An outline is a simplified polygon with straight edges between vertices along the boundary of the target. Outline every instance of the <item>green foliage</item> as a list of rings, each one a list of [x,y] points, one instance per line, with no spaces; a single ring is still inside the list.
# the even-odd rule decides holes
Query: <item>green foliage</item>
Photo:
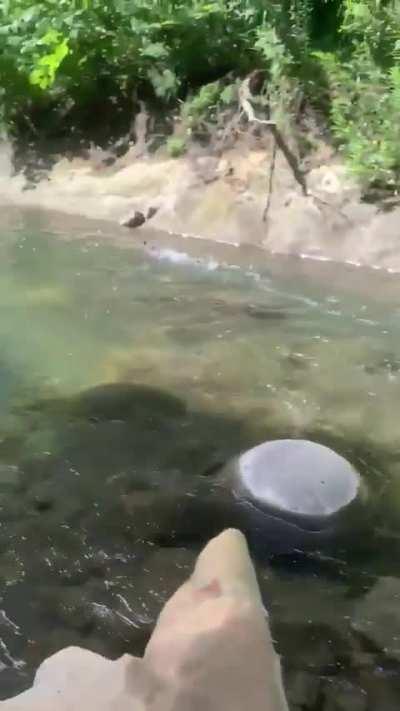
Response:
[[[295,93],[294,83],[290,77],[294,59],[279,37],[276,30],[268,25],[264,25],[258,29],[255,50],[262,56],[264,64],[268,72],[268,78],[265,85],[264,94],[259,98],[269,109],[270,115],[278,124],[282,130],[290,131],[291,107]]]
[[[238,98],[238,88],[236,84],[232,83],[227,85],[222,90],[219,97],[220,100],[223,105],[228,106],[236,102]]]
[[[37,58],[36,65],[29,75],[29,80],[32,85],[38,85],[41,89],[45,90],[51,87],[55,83],[56,76],[62,62],[69,53],[68,41],[64,38],[62,34],[56,31],[51,29],[38,41],[38,45],[42,45],[47,48],[47,52]]]
[[[93,108],[108,102],[115,106],[128,106],[134,97],[157,103],[165,112],[180,103],[182,118],[189,129],[195,130],[225,111],[233,111],[238,102],[239,82],[254,69],[263,69],[265,77],[264,88],[256,102],[288,131],[293,123],[295,98],[302,94],[327,109],[333,134],[351,169],[365,185],[375,182],[397,190],[400,180],[400,133],[398,118],[400,103],[400,0],[226,0],[5,0],[0,0],[0,117],[9,131],[19,132],[33,126],[40,115],[65,115],[66,106],[93,115]],[[166,146],[172,156],[185,148],[172,137]],[[47,119],[40,125],[46,131]]]
[[[42,90],[40,101],[62,101],[67,98],[79,102],[90,101],[105,88],[117,97],[126,96],[135,88],[152,89],[156,96],[167,102],[177,96],[182,86],[199,83],[232,67],[246,66],[251,50],[250,37],[262,14],[262,2],[239,0],[204,2],[197,0],[107,0],[44,0],[33,2],[26,0],[3,0],[0,4],[0,81],[5,112],[11,124],[14,116],[31,101],[38,101],[38,90]]]
[[[345,0],[341,30],[342,43],[335,53],[319,52],[313,53],[325,71],[329,86],[331,102],[330,114],[332,130],[351,170],[366,188],[371,183],[397,190],[400,182],[400,125],[398,119],[400,107],[400,70],[398,66],[400,42],[400,0],[384,3],[377,0]]]
[[[186,142],[183,138],[176,136],[172,136],[168,138],[166,146],[168,154],[173,158],[177,158],[183,155],[186,151],[187,147]]]
[[[220,98],[221,92],[220,82],[214,82],[205,85],[192,97],[188,98],[183,105],[181,112],[182,118],[192,127],[196,126],[204,117],[208,113],[216,106]]]
[[[288,0],[284,3],[272,2],[267,12],[265,0],[107,0],[0,0],[0,84],[4,115],[11,129],[16,118],[34,105],[49,106],[73,102],[78,106],[91,105],[96,97],[106,94],[117,101],[130,97],[133,90],[154,96],[164,103],[187,97],[186,93],[199,95],[189,109],[195,121],[203,103],[212,104],[206,92],[198,94],[196,87],[209,85],[232,70],[239,77],[263,62],[263,52],[254,49],[260,38],[259,30],[272,23],[283,25],[284,5],[287,18],[301,17],[294,10],[295,6],[306,7],[308,0]],[[222,101],[229,95],[225,92]]]
[[[224,112],[238,110],[239,104],[238,90],[241,82],[238,80],[228,84],[224,81],[220,80],[203,85],[197,92],[188,94],[187,99],[181,104],[180,118],[183,125],[188,134],[194,133],[206,135],[212,126],[217,124]]]

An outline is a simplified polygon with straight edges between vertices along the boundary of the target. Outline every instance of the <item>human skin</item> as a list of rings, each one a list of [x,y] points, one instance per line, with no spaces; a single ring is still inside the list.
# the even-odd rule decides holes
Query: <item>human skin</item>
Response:
[[[282,686],[279,657],[275,653],[255,574],[244,537],[240,532],[230,529],[211,540],[198,558],[193,575],[181,586],[164,607],[142,659],[125,655],[115,662],[78,648],[63,650],[44,662],[38,671],[33,688],[17,697],[0,703],[0,711],[116,711],[248,711],[288,711]]]

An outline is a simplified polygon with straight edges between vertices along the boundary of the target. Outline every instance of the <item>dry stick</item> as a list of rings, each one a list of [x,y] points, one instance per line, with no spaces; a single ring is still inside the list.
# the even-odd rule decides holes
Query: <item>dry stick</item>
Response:
[[[305,197],[311,197],[322,205],[336,212],[352,227],[353,221],[340,209],[312,193],[308,191],[305,174],[298,165],[298,160],[287,144],[275,121],[271,120],[265,120],[257,118],[252,105],[249,100],[250,91],[248,83],[248,79],[245,79],[239,91],[239,99],[240,105],[249,122],[252,122],[268,126],[274,138],[274,146],[269,178],[267,201],[263,214],[263,221],[266,220],[270,207],[272,194],[273,174],[275,165],[276,153],[277,148],[279,147],[292,171],[294,177],[301,188],[302,192]]]
[[[132,119],[129,133],[130,137],[134,137],[135,142],[134,147],[134,152],[135,158],[141,157],[146,150],[147,146],[147,133],[149,117],[144,101],[139,101],[140,110]]]
[[[239,103],[249,122],[268,126],[269,127],[277,145],[284,155],[292,171],[294,177],[300,186],[302,190],[303,195],[308,196],[308,192],[304,174],[299,167],[297,158],[287,144],[275,121],[271,120],[258,119],[255,115],[254,109],[250,101],[251,94],[249,84],[250,79],[249,77],[243,81],[239,91]]]
[[[134,91],[132,95],[132,105],[133,103],[132,115],[128,132],[114,143],[113,148],[115,149],[126,144],[128,148],[133,144],[133,149],[131,154],[131,158],[139,158],[146,152],[147,144],[148,125],[150,117],[146,109],[146,106],[144,102],[140,100],[138,101],[140,109],[137,113],[134,112],[134,108],[137,102],[136,99],[136,91]]]
[[[304,196],[310,196],[307,187],[305,175],[298,165],[298,161],[295,155],[291,150],[285,140],[281,132],[274,122],[270,127],[271,131],[278,146],[284,155],[291,169],[296,180],[300,186]]]
[[[267,199],[265,207],[263,212],[262,219],[263,222],[266,222],[268,217],[269,212],[271,203],[273,187],[273,179],[276,159],[277,149],[277,143],[274,138],[272,157],[269,174],[268,187]]]

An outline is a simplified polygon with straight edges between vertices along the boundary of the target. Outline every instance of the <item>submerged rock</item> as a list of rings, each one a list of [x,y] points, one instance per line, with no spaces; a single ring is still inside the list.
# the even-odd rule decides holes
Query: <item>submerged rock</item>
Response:
[[[251,303],[246,305],[245,312],[251,317],[258,320],[262,320],[269,321],[271,320],[278,321],[287,319],[289,315],[287,311],[284,307],[269,307],[262,304],[257,304]]]
[[[326,447],[306,440],[278,440],[264,443],[246,452],[227,465],[219,478],[229,486],[236,500],[247,510],[250,532],[261,533],[274,550],[307,547],[317,545],[333,535],[342,527],[354,505],[362,499],[362,483],[360,475],[345,459]]]
[[[361,686],[339,678],[324,685],[324,688],[321,694],[323,701],[323,706],[324,711],[366,711],[366,709],[371,708],[369,696]]]
[[[85,390],[74,398],[72,402],[72,408],[79,414],[101,420],[124,419],[147,412],[155,417],[160,415],[173,417],[180,416],[185,413],[185,405],[179,398],[154,388],[128,383],[108,383]]]
[[[347,506],[356,498],[360,483],[360,476],[348,462],[325,446],[303,440],[277,440],[260,445],[240,456],[235,488],[260,507],[289,515],[298,523],[309,523],[312,528],[321,524]]]
[[[357,605],[353,616],[352,625],[354,629],[372,642],[378,648],[383,651],[390,657],[400,662],[400,579],[392,577],[382,577],[375,586]]]

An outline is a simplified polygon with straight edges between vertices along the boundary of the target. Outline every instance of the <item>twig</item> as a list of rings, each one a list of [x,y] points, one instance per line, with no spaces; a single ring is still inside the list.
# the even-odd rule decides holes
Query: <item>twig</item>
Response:
[[[249,122],[253,124],[253,122],[269,126],[276,125],[276,122],[271,120],[260,119],[255,116],[254,108],[253,107],[249,100],[250,94],[249,82],[250,78],[246,78],[242,83],[239,89],[239,100],[240,106],[242,110],[245,114]]]
[[[248,77],[242,83],[239,89],[239,100],[240,106],[250,123],[256,123],[269,126],[278,148],[282,151],[297,183],[300,185],[303,195],[308,196],[307,186],[305,176],[299,166],[297,158],[288,145],[283,136],[275,121],[271,120],[260,119],[255,116],[255,112],[250,100],[251,95],[250,86],[250,77]]]
[[[294,153],[290,149],[277,125],[271,125],[271,130],[278,146],[284,155],[288,164],[292,171],[293,175],[300,187],[304,196],[308,196],[309,195],[304,172],[300,169],[297,158]]]
[[[267,219],[271,204],[273,185],[273,178],[274,174],[277,150],[279,148],[282,152],[292,172],[295,179],[301,188],[303,196],[312,198],[317,202],[329,208],[338,214],[352,227],[353,221],[341,210],[308,190],[305,173],[300,168],[298,159],[288,145],[283,135],[274,120],[267,120],[257,118],[250,100],[251,95],[250,84],[251,77],[247,77],[242,83],[239,89],[239,100],[240,106],[247,119],[251,123],[257,123],[269,127],[274,140],[273,151],[269,174],[267,199],[265,208],[263,212],[262,219],[265,223]]]
[[[266,204],[263,212],[262,219],[263,222],[266,222],[268,217],[269,212],[271,203],[273,186],[273,179],[275,167],[276,158],[277,150],[277,143],[274,137],[272,156],[269,173],[268,188]]]

